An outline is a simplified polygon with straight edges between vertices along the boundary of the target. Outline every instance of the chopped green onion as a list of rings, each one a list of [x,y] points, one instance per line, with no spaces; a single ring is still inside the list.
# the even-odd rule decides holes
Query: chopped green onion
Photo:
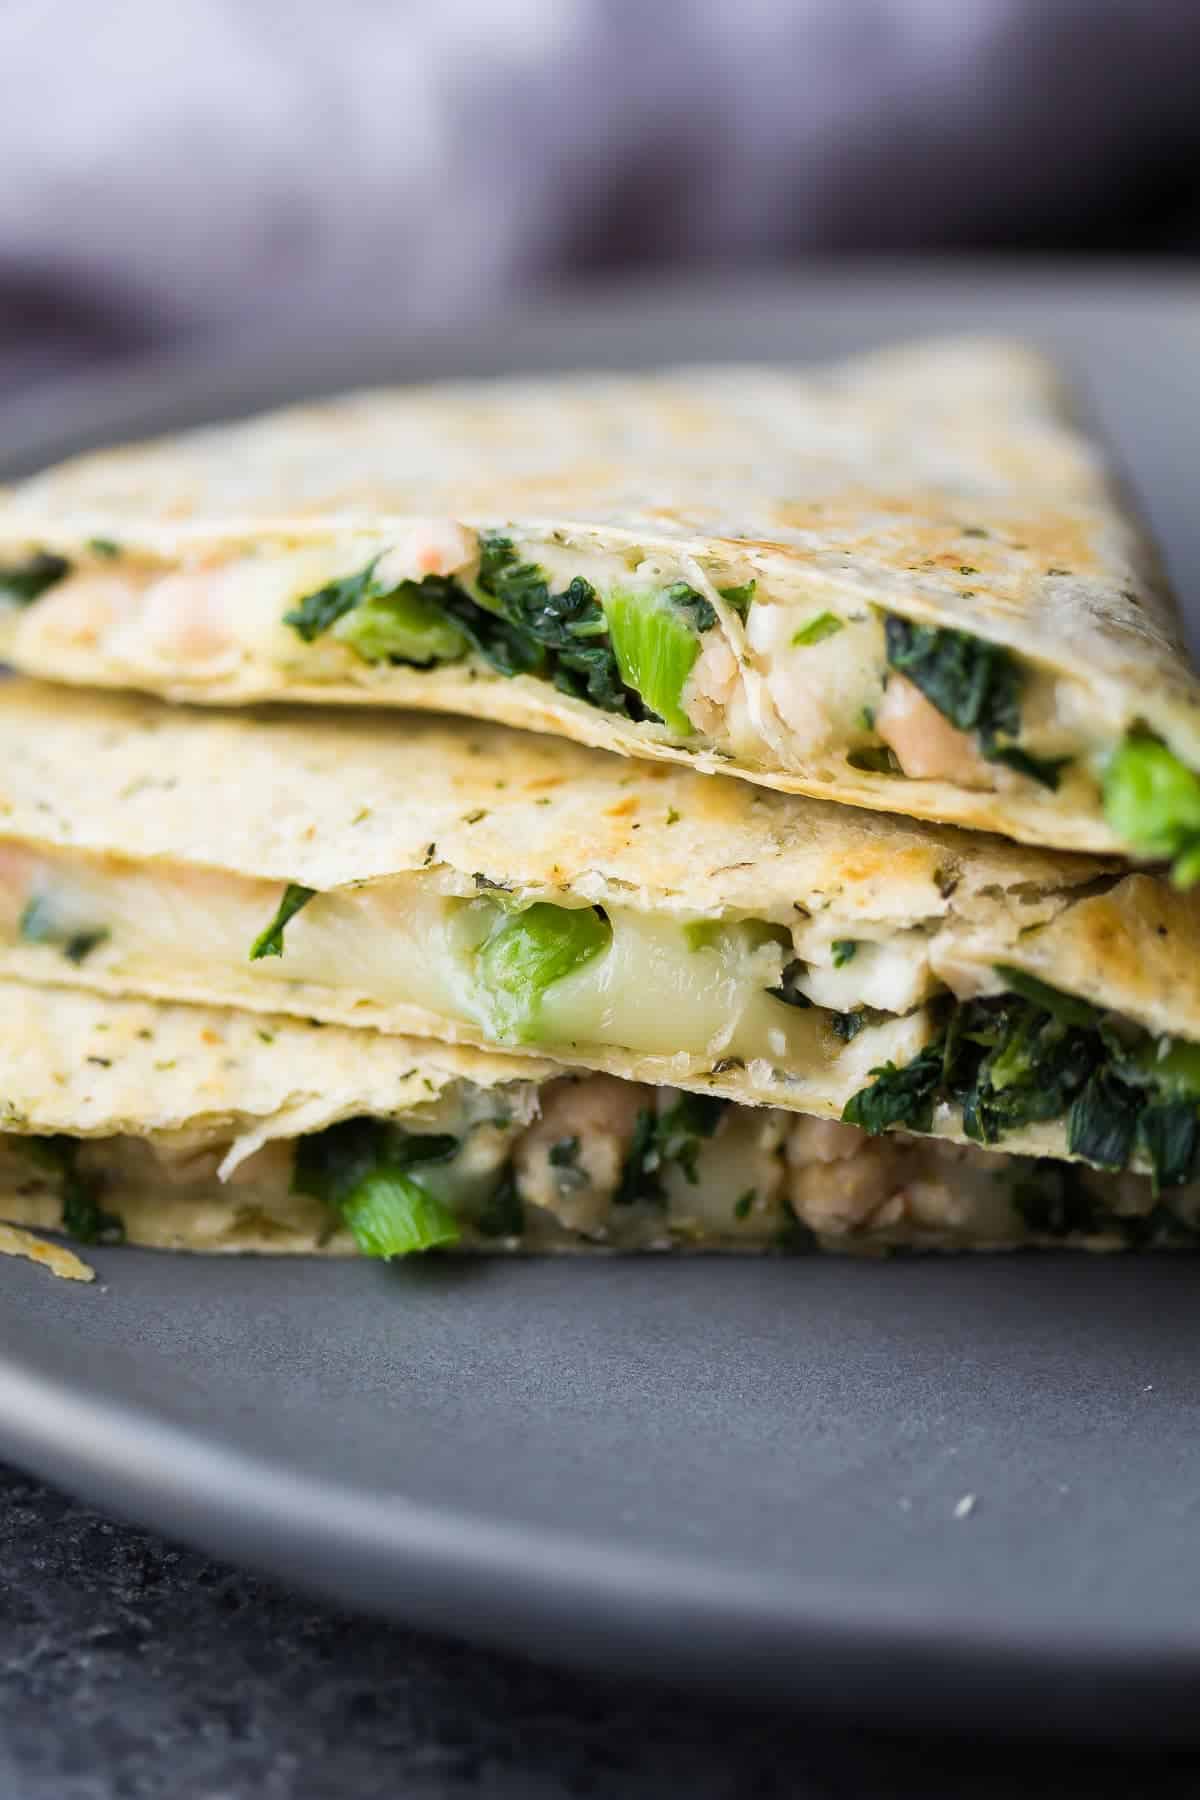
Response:
[[[844,629],[844,621],[829,611],[825,611],[815,616],[793,634],[791,641],[792,647],[808,647],[819,643]]]
[[[1178,886],[1191,886],[1200,876],[1200,779],[1164,743],[1146,735],[1132,735],[1126,738],[1109,762],[1104,778],[1103,799],[1106,820],[1117,836],[1137,854],[1152,859],[1174,859],[1173,878]]]
[[[384,1166],[363,1177],[341,1202],[340,1211],[360,1250],[370,1257],[387,1258],[425,1251],[457,1242],[460,1235],[458,1224],[446,1206],[420,1186],[417,1180],[393,1167]]]
[[[268,925],[254,940],[249,953],[249,960],[253,961],[269,956],[282,956],[284,952],[284,931],[287,924],[314,896],[316,890],[296,883],[288,883],[276,913]]]
[[[369,662],[393,661],[423,666],[456,660],[466,654],[470,640],[430,594],[415,582],[406,582],[388,593],[366,596],[333,625],[331,635]]]
[[[536,1041],[542,998],[552,985],[580,968],[609,947],[612,933],[608,919],[596,908],[567,909],[541,901],[516,914],[501,914],[476,953],[475,970],[479,985],[491,1003],[493,1030],[502,1041]]]
[[[682,691],[701,649],[698,631],[689,623],[687,609],[671,603],[666,597],[616,590],[603,602],[612,646],[622,681],[637,691],[646,707],[680,736],[689,736],[694,728],[681,706]]]

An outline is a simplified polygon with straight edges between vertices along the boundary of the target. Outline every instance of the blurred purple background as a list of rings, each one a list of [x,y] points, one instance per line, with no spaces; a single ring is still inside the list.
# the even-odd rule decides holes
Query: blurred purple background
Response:
[[[4,0],[0,12],[0,391],[151,349],[289,332],[352,333],[365,322],[421,325],[477,315],[549,282],[656,265],[723,271],[826,253],[960,249],[1195,255],[1200,249],[1200,0],[560,0],[106,0]]]

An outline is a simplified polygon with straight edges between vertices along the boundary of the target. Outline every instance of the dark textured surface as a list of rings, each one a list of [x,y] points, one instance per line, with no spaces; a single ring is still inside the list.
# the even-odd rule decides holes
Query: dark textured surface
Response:
[[[102,1279],[91,1286],[56,1282],[27,1262],[0,1265],[0,1438],[10,1459],[170,1534],[401,1621],[570,1664],[689,1681],[882,1724],[1021,1726],[1044,1733],[1199,1739],[1200,1633],[1200,1396],[1195,1377],[1197,1259],[1044,1256],[946,1259],[427,1259],[388,1268],[363,1261],[230,1259],[113,1249],[89,1251]]]
[[[801,1715],[708,1704],[639,1682],[617,1683],[563,1673],[320,1608],[271,1584],[107,1518],[14,1471],[0,1471],[0,1793],[8,1800],[368,1800],[390,1795],[409,1800],[601,1800],[985,1800],[1127,1800],[1132,1793],[1189,1796],[1200,1790],[1200,1760],[1144,1758],[828,1732]]]

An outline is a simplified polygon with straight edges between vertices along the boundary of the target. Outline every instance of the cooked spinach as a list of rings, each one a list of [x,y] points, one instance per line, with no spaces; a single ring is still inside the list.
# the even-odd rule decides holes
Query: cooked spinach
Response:
[[[124,1241],[125,1229],[121,1216],[102,1207],[99,1199],[101,1184],[97,1177],[80,1171],[77,1161],[82,1142],[63,1134],[25,1139],[27,1148],[35,1161],[59,1176],[63,1230],[79,1241],[88,1244],[116,1244]]]
[[[475,1226],[482,1235],[495,1238],[502,1237],[517,1238],[523,1234],[525,1226],[524,1204],[517,1186],[514,1174],[509,1166],[502,1175],[497,1185],[478,1213]]]
[[[1095,1198],[1087,1188],[1083,1172],[1074,1164],[1048,1159],[1038,1159],[1030,1173],[1017,1181],[1012,1190],[1013,1205],[1027,1230],[1040,1235],[1057,1237],[1080,1233],[1095,1234],[1101,1229],[1100,1214]]]
[[[886,656],[889,666],[908,678],[940,713],[960,730],[974,735],[986,760],[1004,764],[1054,791],[1061,771],[1070,758],[1040,759],[1016,746],[1020,731],[1020,698],[1025,675],[1010,651],[957,629],[921,625],[893,614],[885,619]]]
[[[627,1205],[642,1201],[665,1204],[664,1173],[672,1163],[680,1167],[690,1184],[698,1182],[698,1160],[702,1141],[712,1137],[729,1102],[716,1096],[683,1092],[673,1106],[660,1113],[649,1107],[640,1110],[614,1203]]]
[[[851,1097],[843,1111],[842,1119],[871,1133],[878,1133],[896,1127],[905,1127],[917,1131],[929,1131],[932,1125],[933,1112],[943,1077],[942,1045],[939,1041],[926,1047],[907,1064],[899,1067],[890,1061],[872,1070],[872,1083]]]
[[[336,622],[366,599],[377,596],[385,591],[375,577],[375,570],[379,559],[377,555],[361,569],[345,577],[332,581],[302,598],[295,607],[284,614],[284,623],[292,627],[306,643],[310,643],[330,629]]]
[[[749,611],[754,599],[757,582],[753,577],[748,583],[741,585],[729,585],[718,589],[720,596],[743,621],[747,618]]]
[[[937,1103],[958,1107],[967,1136],[989,1146],[1035,1122],[1065,1119],[1068,1152],[1101,1169],[1122,1170],[1140,1149],[1149,1163],[1155,1191],[1187,1182],[1196,1173],[1200,1143],[1200,1062],[1192,1046],[1153,1037],[1136,1027],[1121,1025],[1085,1000],[1002,965],[996,971],[1015,991],[952,1005],[936,1038],[903,1068],[889,1062],[873,1072],[873,1082],[853,1096],[842,1113],[845,1120],[874,1133],[895,1127],[929,1131]]]
[[[22,606],[29,605],[70,573],[72,565],[68,560],[54,553],[38,551],[18,563],[0,564],[0,595]]]
[[[717,624],[717,613],[709,600],[682,580],[665,588],[663,597],[673,610],[687,620],[695,632],[703,634]]]
[[[768,994],[788,1005],[802,1009],[810,1008],[814,1002],[801,990],[798,984],[799,979],[806,973],[807,965],[803,960],[794,957],[784,966],[779,985],[765,990]]]
[[[521,559],[510,538],[489,533],[480,537],[480,564],[473,591],[454,577],[432,576],[387,587],[377,578],[378,555],[358,570],[302,597],[283,620],[310,644],[329,631],[365,660],[402,662],[421,667],[456,660],[470,646],[496,672],[507,677],[528,674],[550,681],[560,690],[597,707],[638,721],[663,719],[654,701],[666,707],[673,727],[686,735],[691,726],[678,709],[679,692],[698,651],[698,637],[718,622],[714,605],[686,582],[676,582],[657,594],[613,595],[607,611],[590,582],[578,575],[556,592],[542,566]],[[623,597],[622,644],[617,643],[617,617]]]
[[[107,928],[78,929],[64,923],[59,909],[49,895],[35,895],[25,905],[18,922],[18,935],[23,942],[52,944],[60,947],[67,960],[76,965],[81,964],[110,934]]]
[[[279,906],[271,922],[255,939],[250,949],[249,960],[258,960],[267,956],[282,956],[284,952],[284,930],[289,921],[314,897],[316,890],[296,883],[288,883]]]
[[[527,642],[526,656],[538,659],[531,671],[547,676],[561,690],[610,712],[623,712],[636,719],[647,716],[635,691],[624,686],[610,638],[607,621],[593,586],[582,577],[575,577],[560,593],[552,592],[547,576],[538,564],[521,562],[510,539],[493,535],[481,538],[478,588],[493,601],[500,616]]]
[[[580,1140],[578,1136],[568,1136],[556,1141],[548,1150],[548,1162],[554,1172],[553,1179],[560,1194],[565,1195],[590,1185],[586,1170],[580,1164]]]
[[[1157,1245],[1195,1246],[1200,1238],[1200,1228],[1160,1198],[1147,1212],[1134,1214],[1112,1210],[1089,1185],[1086,1171],[1077,1165],[1042,1158],[1013,1185],[1012,1204],[1027,1229],[1042,1236],[1065,1237],[1078,1234],[1119,1238],[1128,1249],[1140,1249]]]
[[[863,1029],[880,1024],[892,1016],[881,1010],[868,1007],[861,1007],[850,1011],[830,1013],[829,1024],[835,1035],[845,1042],[851,1042]]]
[[[1138,1143],[1151,1165],[1157,1189],[1182,1185],[1189,1181],[1197,1169],[1197,1154],[1200,1149],[1200,1118],[1195,1100],[1173,1099],[1145,1105],[1137,1119]]]

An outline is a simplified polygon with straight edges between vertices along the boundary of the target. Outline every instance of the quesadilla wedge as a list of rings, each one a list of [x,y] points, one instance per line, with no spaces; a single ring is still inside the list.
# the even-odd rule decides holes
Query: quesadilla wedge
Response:
[[[1016,840],[1172,862],[1181,883],[1200,875],[1200,700],[1162,574],[1101,454],[1071,417],[1053,370],[1021,346],[969,342],[911,347],[813,374],[774,368],[695,368],[662,375],[481,383],[366,395],[70,462],[17,488],[0,511],[0,652],[25,672],[68,683],[136,688],[191,702],[311,701],[429,708],[498,720],[642,757],[684,761],[788,791],[999,832]]]
[[[1119,1168],[1145,1162],[1163,1186],[1189,1179],[1196,1153],[1200,1062],[1200,904],[1164,882],[1101,859],[1065,855],[761,790],[672,766],[634,764],[562,741],[417,717],[384,734],[363,718],[308,712],[199,714],[143,699],[74,693],[17,681],[0,686],[0,975],[102,991],[223,1004],[552,1056],[620,1076],[882,1128],[902,1128]]]
[[[1149,1179],[918,1138],[877,1139],[849,1126],[594,1074],[567,1073],[552,1064],[274,1017],[0,984],[0,1220],[67,1233],[85,1243],[136,1242],[164,1248],[228,1251],[358,1253],[385,1258],[448,1247],[531,1251],[605,1246],[616,1249],[979,1248],[1068,1241],[1099,1248],[1200,1242],[1200,1185],[1156,1197]]]

